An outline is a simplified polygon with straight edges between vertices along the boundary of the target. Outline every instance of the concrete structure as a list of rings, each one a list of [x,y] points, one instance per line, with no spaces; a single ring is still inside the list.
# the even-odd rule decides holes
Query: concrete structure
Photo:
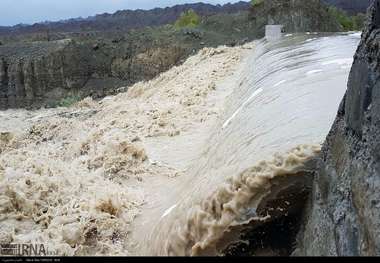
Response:
[[[266,25],[265,32],[265,38],[269,41],[277,40],[278,39],[282,37],[283,30],[284,26],[282,25]]]

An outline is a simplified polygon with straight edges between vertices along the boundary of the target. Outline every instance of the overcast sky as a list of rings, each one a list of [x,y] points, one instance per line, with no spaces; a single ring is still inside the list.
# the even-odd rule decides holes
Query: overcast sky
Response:
[[[0,0],[0,26],[13,25],[21,23],[25,23],[29,24],[42,21],[54,21],[71,18],[92,16],[93,15],[106,12],[111,13],[121,9],[150,9],[156,7],[162,7],[171,6],[177,4],[200,2],[205,2],[215,4],[222,4],[230,2],[237,2],[240,0],[157,0]]]

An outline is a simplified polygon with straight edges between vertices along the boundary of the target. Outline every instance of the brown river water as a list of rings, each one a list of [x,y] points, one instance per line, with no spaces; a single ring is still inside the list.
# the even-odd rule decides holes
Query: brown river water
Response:
[[[45,243],[61,255],[222,255],[231,250],[231,244],[242,241],[242,233],[247,229],[254,229],[299,209],[296,199],[303,198],[304,191],[310,180],[320,148],[335,118],[338,107],[346,89],[348,76],[360,35],[356,34],[323,35],[310,33],[302,35],[288,35],[274,43],[261,40],[238,47],[205,48],[181,65],[173,68],[151,81],[138,83],[119,94],[96,102],[88,98],[68,108],[44,109],[34,111],[10,110],[0,112],[0,243]]]

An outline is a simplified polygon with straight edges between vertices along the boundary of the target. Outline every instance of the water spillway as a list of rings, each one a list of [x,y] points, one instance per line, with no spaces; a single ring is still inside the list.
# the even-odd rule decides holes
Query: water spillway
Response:
[[[247,59],[231,89],[232,91],[225,104],[223,118],[219,119],[200,157],[192,162],[186,175],[168,189],[165,196],[161,196],[149,213],[150,221],[144,226],[140,241],[141,245],[140,254],[159,255],[227,255],[249,250],[255,255],[290,254],[295,237],[298,228],[297,217],[301,217],[301,213],[308,193],[320,148],[335,118],[338,107],[346,89],[348,75],[353,59],[353,55],[360,40],[360,34],[321,35],[316,33],[303,35],[289,35],[276,42],[257,41],[254,50]]]
[[[235,47],[204,48],[181,65],[173,68],[150,81],[135,84],[126,91],[99,101],[87,98],[69,107],[33,110],[8,110],[0,112],[0,242],[17,244],[44,243],[61,255],[291,255],[296,238],[318,159],[321,144],[330,128],[345,90],[354,52],[359,40],[359,34],[310,34],[288,35],[277,41],[269,42],[262,40]]]

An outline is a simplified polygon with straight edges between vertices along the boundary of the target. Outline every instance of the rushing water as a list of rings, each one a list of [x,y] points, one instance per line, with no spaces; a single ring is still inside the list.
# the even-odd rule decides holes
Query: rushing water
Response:
[[[339,104],[345,92],[348,75],[353,59],[353,55],[360,39],[359,34],[321,35],[316,34],[289,35],[275,42],[258,41],[254,50],[247,59],[244,67],[233,86],[233,90],[225,105],[225,113],[209,139],[201,158],[193,162],[186,177],[169,189],[157,202],[157,206],[149,211],[150,223],[144,226],[145,234],[141,233],[139,254],[166,255],[207,255],[220,254],[230,242],[238,238],[233,230],[252,223],[264,222],[271,217],[259,213],[264,201],[292,185],[305,183],[300,179],[311,169],[308,161],[315,158],[335,118]]]

